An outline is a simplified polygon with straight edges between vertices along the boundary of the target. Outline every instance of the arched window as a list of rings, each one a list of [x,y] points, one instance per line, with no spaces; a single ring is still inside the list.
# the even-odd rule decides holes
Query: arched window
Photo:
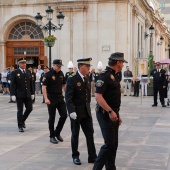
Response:
[[[39,26],[38,26],[31,22],[22,22],[20,23],[13,27],[13,28],[10,33],[8,39],[10,40],[14,40],[12,39],[16,40],[29,39],[43,39],[44,37],[42,32]]]

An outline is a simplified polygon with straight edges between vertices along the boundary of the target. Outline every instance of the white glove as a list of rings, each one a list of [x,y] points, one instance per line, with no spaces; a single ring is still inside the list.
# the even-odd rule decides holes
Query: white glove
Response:
[[[31,95],[31,99],[34,100],[35,96],[36,95]]]
[[[77,118],[77,114],[74,112],[73,111],[70,115],[71,118],[75,120]]]
[[[11,82],[11,80],[8,80],[9,85]]]
[[[43,83],[39,83],[42,85],[43,85]]]
[[[16,96],[11,96],[11,99],[14,103],[16,100]]]

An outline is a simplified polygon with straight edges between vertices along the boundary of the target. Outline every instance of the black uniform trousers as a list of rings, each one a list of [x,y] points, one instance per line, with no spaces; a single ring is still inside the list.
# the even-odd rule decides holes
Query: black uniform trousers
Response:
[[[139,91],[140,81],[138,81],[134,83],[134,96],[139,96]]]
[[[25,122],[27,118],[31,112],[33,108],[32,105],[32,101],[31,97],[26,98],[28,97],[24,98],[16,98],[17,108],[18,112],[17,110],[17,117],[18,125],[19,129],[21,127],[23,127],[23,125]],[[23,115],[23,106],[25,105],[26,110],[25,111]]]
[[[104,144],[101,148],[98,155],[97,159],[94,165],[93,170],[102,170],[102,169],[105,164],[106,170],[116,170],[115,162],[117,149],[118,147],[118,134],[119,122],[118,120],[114,122],[109,118],[109,115],[106,111],[105,113],[97,111],[99,112],[95,113],[97,114],[97,119],[99,123],[99,125],[101,129],[102,135],[104,139]],[[118,117],[120,117],[119,116],[118,112],[115,111]]]
[[[52,104],[47,105],[49,116],[48,125],[49,123],[50,138],[53,137],[57,136],[55,135],[60,135],[61,132],[63,128],[65,122],[67,118],[67,114],[66,105],[64,101],[64,98],[62,97],[56,98],[52,98],[48,97],[51,103]],[[54,132],[54,126],[56,113],[56,109],[58,110],[60,117],[58,123],[56,127],[56,129]]]
[[[82,129],[86,138],[87,147],[88,153],[88,161],[93,160],[95,160],[97,156],[96,154],[96,150],[95,148],[93,135],[94,133],[92,117],[91,117],[87,115],[87,117],[79,119],[72,120],[74,119],[70,118],[71,122],[71,128],[72,134],[71,138],[72,154],[73,159],[75,158],[79,158],[80,153],[79,153],[78,149],[79,137],[80,125]]]
[[[165,104],[164,99],[164,94],[163,85],[161,84],[153,84],[154,96],[154,104],[157,105],[157,95],[159,91],[160,101],[163,106]]]

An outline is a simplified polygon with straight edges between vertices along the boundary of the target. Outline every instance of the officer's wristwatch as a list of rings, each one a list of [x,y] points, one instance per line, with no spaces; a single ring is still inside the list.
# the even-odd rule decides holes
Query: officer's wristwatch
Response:
[[[113,110],[109,110],[108,113],[110,114],[112,111]]]

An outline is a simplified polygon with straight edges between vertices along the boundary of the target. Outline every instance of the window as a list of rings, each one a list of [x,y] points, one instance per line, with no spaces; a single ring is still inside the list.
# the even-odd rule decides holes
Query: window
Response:
[[[42,31],[39,26],[38,26],[31,22],[22,22],[18,24],[14,26],[14,27],[11,31],[8,37],[9,40],[13,40],[14,38],[14,40],[18,39],[19,40],[23,38],[23,36],[27,35],[27,37],[29,37],[31,39],[43,39],[44,37]]]
[[[39,55],[39,48],[14,48],[14,55],[18,55],[16,56],[21,55],[23,56],[25,52],[27,55]]]

